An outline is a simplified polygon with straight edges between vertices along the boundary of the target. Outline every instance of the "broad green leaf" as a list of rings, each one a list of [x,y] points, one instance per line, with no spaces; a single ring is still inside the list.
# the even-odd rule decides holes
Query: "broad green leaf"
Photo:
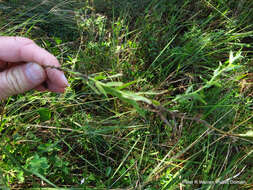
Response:
[[[159,106],[160,104],[160,102],[155,100],[151,100],[154,105]]]
[[[122,85],[122,86],[117,87],[117,89],[121,90],[122,89],[126,88],[138,82],[137,80],[133,81],[132,81]]]
[[[97,75],[99,76],[95,76],[94,79],[95,80],[102,80],[106,79],[106,77],[101,75]]]
[[[54,39],[57,45],[59,45],[63,42],[62,41],[60,38],[54,37]]]
[[[112,169],[110,166],[106,168],[106,177],[109,177],[111,173]]]
[[[94,84],[93,80],[92,82],[87,82],[88,86],[97,94],[102,94],[94,87],[93,83]]]
[[[43,174],[46,174],[47,170],[49,167],[48,161],[46,157],[39,157],[39,156],[37,153],[30,161],[29,159],[27,166],[29,170],[45,175]]]
[[[17,177],[19,181],[19,182],[23,183],[25,180],[24,175],[24,171],[20,170],[17,172]]]
[[[137,101],[140,101],[145,102],[149,104],[152,104],[152,102],[148,99],[135,93],[129,92],[122,92],[123,97],[129,99]]]
[[[107,94],[103,86],[104,86],[104,84],[98,81],[96,81],[95,84],[100,93],[104,94],[107,98]]]
[[[43,121],[47,121],[51,119],[51,111],[47,108],[41,108],[37,110],[39,111],[38,112],[40,116],[40,121],[45,122]]]
[[[124,85],[124,83],[120,82],[107,82],[109,83],[105,83],[104,85],[110,87],[118,87]]]

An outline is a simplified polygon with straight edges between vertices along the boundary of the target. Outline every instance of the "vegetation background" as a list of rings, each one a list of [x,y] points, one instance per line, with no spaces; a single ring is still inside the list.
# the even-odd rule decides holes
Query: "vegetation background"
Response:
[[[253,189],[253,97],[253,1],[249,0],[101,0],[24,0],[1,0],[0,5],[0,35],[28,37],[55,55],[59,59],[71,85],[64,94],[31,92],[12,97],[1,103],[0,142],[0,189],[54,188],[91,189],[247,189]]]

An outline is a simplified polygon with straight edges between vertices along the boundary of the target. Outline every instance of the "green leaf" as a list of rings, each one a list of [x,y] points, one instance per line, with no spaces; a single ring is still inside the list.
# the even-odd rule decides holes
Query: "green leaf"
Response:
[[[185,93],[186,94],[190,94],[188,93],[192,92],[193,88],[193,85],[192,85],[188,87]]]
[[[233,63],[238,59],[242,57],[241,54],[241,52],[237,52],[235,58],[232,51],[230,51],[229,60],[229,64],[232,64]]]
[[[47,108],[42,108],[38,109],[38,112],[40,116],[40,121],[42,121],[43,122],[51,119],[51,111]]]
[[[51,152],[59,150],[56,143],[52,143],[48,142],[50,143],[44,143],[46,144],[41,143],[38,147],[38,150],[42,153],[47,152]]]
[[[129,99],[136,101],[140,101],[150,104],[152,104],[152,102],[148,99],[135,93],[125,91],[123,92],[122,93],[123,97]]]
[[[104,94],[107,98],[107,94],[104,88],[103,87],[103,83],[99,82],[100,81],[95,81],[95,84],[100,93]]]
[[[214,70],[213,75],[215,77],[219,75],[221,70],[222,64],[223,63],[219,62],[219,67],[218,68]]]
[[[160,104],[160,102],[155,100],[151,100],[154,105],[159,106]]]
[[[62,41],[60,38],[54,37],[54,39],[57,45],[59,45],[63,42]]]
[[[92,174],[90,174],[88,178],[88,180],[93,181],[97,180],[96,179],[94,175]]]
[[[101,94],[96,88],[95,86],[94,88],[94,82],[93,81],[91,82],[87,82],[88,86],[97,94]]]
[[[252,130],[250,131],[246,132],[248,133],[243,134],[239,134],[239,136],[246,137],[253,137],[253,131]]]
[[[112,169],[110,166],[106,168],[106,177],[109,177],[111,173]]]
[[[137,83],[139,81],[135,80],[136,81],[132,81],[122,85],[122,86],[116,88],[120,90],[128,87],[132,85],[133,84]]]
[[[240,65],[236,65],[232,64],[223,69],[223,72],[228,72],[232,70],[234,70],[242,67]]]
[[[24,176],[24,171],[19,171],[18,170],[17,177],[20,183],[23,183],[25,179]]]
[[[95,76],[94,79],[95,80],[102,80],[106,79],[106,77],[101,75],[97,75],[99,76]]]
[[[116,87],[121,86],[124,84],[121,82],[107,82],[109,83],[105,83],[104,85],[110,87]]]
[[[137,96],[131,95],[129,94],[131,93],[124,92],[117,89],[105,86],[104,87],[104,91],[105,89],[106,93],[117,97],[121,100],[132,105],[137,111],[140,115],[144,117],[145,115],[145,114],[144,110],[140,108],[137,102],[138,101],[146,100],[145,101],[145,102],[149,102],[150,103],[151,101],[143,97],[141,99],[141,96],[136,95]],[[138,98],[136,97],[138,96]]]
[[[46,174],[46,172],[49,167],[48,161],[46,157],[39,157],[39,155],[37,154],[32,158],[30,159],[32,160],[28,160],[27,167],[29,170],[42,174]]]

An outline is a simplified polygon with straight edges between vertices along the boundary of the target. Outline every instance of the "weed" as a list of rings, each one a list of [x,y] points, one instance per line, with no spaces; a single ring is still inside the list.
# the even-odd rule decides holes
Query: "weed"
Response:
[[[252,23],[253,5],[252,1],[214,1],[189,1],[163,0],[121,1],[101,0],[87,1],[69,0],[61,1],[5,1],[0,3],[0,35],[19,35],[29,37],[58,57],[62,65],[59,69],[65,72],[71,85],[64,94],[32,92],[11,97],[1,105],[0,146],[0,185],[2,189],[25,188],[53,188],[109,189],[121,188],[126,189],[190,189],[194,188],[211,189],[244,189],[252,187],[252,72]]]

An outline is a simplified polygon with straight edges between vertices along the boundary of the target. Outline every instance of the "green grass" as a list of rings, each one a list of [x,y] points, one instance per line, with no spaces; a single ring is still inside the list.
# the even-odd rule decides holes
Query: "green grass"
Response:
[[[253,153],[252,149],[253,113],[252,82],[253,64],[253,2],[245,0],[189,0],[185,1],[171,0],[151,0],[133,1],[105,0],[83,1],[74,0],[56,1],[29,0],[23,1],[10,0],[0,2],[0,35],[16,35],[28,37],[55,55],[59,59],[71,85],[64,94],[29,92],[24,95],[13,96],[1,104],[2,116],[0,128],[0,183],[2,189],[27,188],[39,188],[124,189],[253,189]]]

